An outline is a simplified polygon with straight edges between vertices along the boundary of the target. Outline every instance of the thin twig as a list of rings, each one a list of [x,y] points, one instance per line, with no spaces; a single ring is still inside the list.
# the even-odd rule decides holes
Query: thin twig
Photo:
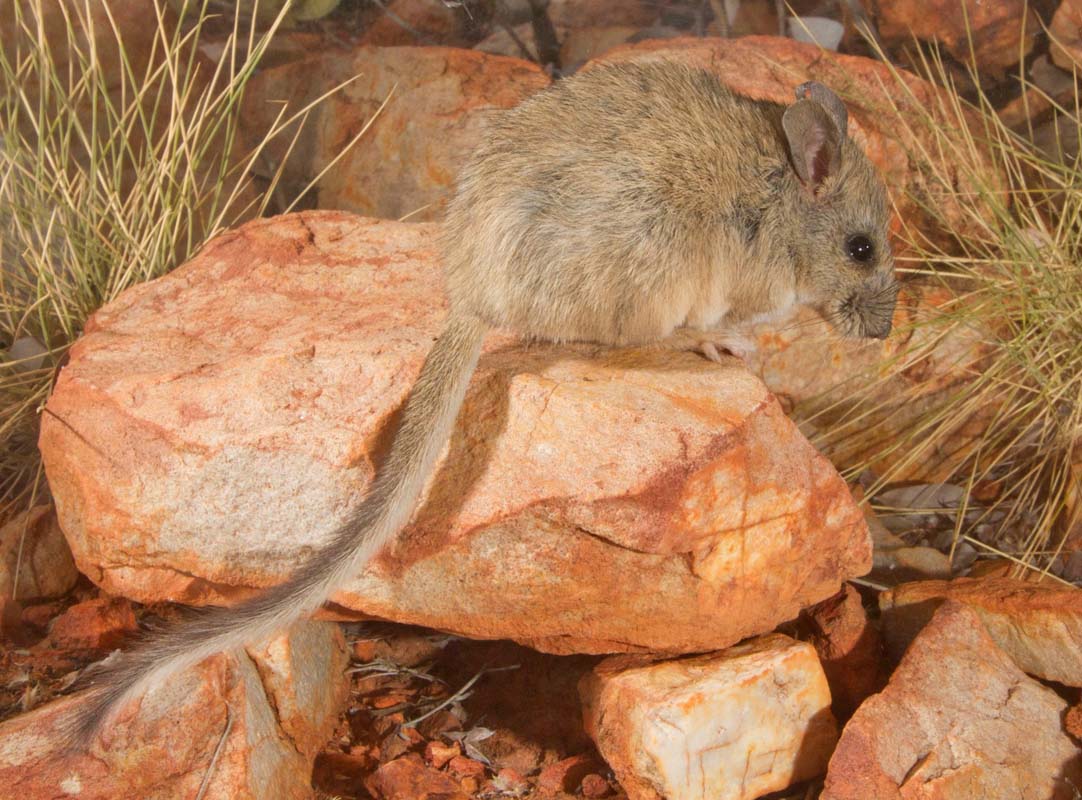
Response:
[[[225,729],[220,737],[211,760],[204,775],[200,788],[194,800],[203,800],[206,793],[209,788],[211,777],[215,769],[229,735],[233,726],[233,714],[230,705],[226,704],[227,717]]]
[[[864,578],[848,578],[848,582],[881,592],[888,591],[890,587]]]
[[[517,34],[512,27],[505,22],[501,21],[500,25],[504,32],[509,36],[519,49],[524,58],[535,63],[540,63],[539,56],[535,53],[530,51],[525,42]]]
[[[402,728],[414,727],[422,721],[456,702],[466,699],[470,694],[470,690],[479,679],[487,674],[518,669],[521,666],[517,664],[509,666],[496,668],[481,668],[471,679],[452,695],[432,709],[419,717],[402,724]]]
[[[551,64],[557,69],[561,68],[560,59],[560,42],[548,12],[548,0],[526,0],[531,12],[531,19],[537,51],[538,63],[543,66]]]
[[[731,36],[731,28],[729,22],[727,13],[724,7],[723,0],[708,0],[713,11],[716,23],[719,29],[719,37],[728,38]]]

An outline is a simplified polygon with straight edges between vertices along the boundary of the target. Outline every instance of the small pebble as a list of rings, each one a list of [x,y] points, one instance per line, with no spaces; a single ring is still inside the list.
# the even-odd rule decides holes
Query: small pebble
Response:
[[[438,741],[429,741],[425,748],[425,758],[428,763],[438,769],[443,767],[455,757],[461,755],[461,748],[459,742],[453,742],[449,745]]]
[[[611,787],[608,781],[601,775],[592,772],[584,777],[581,784],[581,789],[584,796],[588,798],[602,798],[608,796],[611,792]]]

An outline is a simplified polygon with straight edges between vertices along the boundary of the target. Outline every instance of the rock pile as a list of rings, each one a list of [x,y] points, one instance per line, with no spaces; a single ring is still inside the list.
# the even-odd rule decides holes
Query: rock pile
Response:
[[[522,796],[749,800],[786,789],[827,800],[1071,799],[1081,780],[1082,604],[1078,590],[997,578],[896,584],[877,598],[847,582],[873,567],[868,524],[845,482],[784,413],[789,404],[837,386],[845,372],[875,368],[897,342],[860,347],[834,341],[805,317],[787,330],[758,329],[761,350],[747,362],[710,363],[680,343],[617,351],[585,346],[527,346],[502,331],[489,335],[462,412],[421,506],[393,546],[334,595],[323,616],[424,626],[441,632],[351,642],[356,675],[346,675],[346,647],[339,626],[305,621],[270,643],[214,657],[128,707],[86,755],[61,754],[52,733],[80,695],[41,706],[0,724],[0,783],[18,797],[295,798],[311,796],[310,777],[380,800]],[[288,59],[256,76],[243,103],[248,131],[263,131],[285,101],[293,111],[347,78],[349,85],[312,115],[288,159],[284,139],[269,152],[297,186],[318,175],[391,96],[366,135],[319,183],[317,204],[369,214],[311,211],[254,222],[220,236],[171,275],[128,291],[91,318],[49,400],[40,440],[53,501],[0,531],[1,620],[44,629],[43,612],[18,603],[64,595],[82,573],[110,595],[56,608],[32,651],[64,674],[76,649],[99,656],[128,641],[143,619],[131,603],[232,604],[284,579],[362,498],[395,430],[399,408],[446,314],[433,223],[490,111],[514,105],[551,82],[535,64],[482,51],[509,47],[512,35],[472,50],[411,46],[425,39],[393,22],[396,17],[468,45],[459,10],[397,0],[356,46]],[[931,224],[915,197],[930,192],[909,156],[926,141],[902,141],[885,121],[887,67],[769,36],[737,39],[666,38],[622,45],[589,63],[676,58],[715,71],[736,91],[785,103],[803,79],[827,82],[850,101],[850,132],[880,167],[908,223]],[[639,36],[653,15],[629,4],[553,0],[550,9],[570,62]],[[473,684],[491,664],[454,679],[428,674],[453,636],[516,642],[547,654],[519,658],[523,676]],[[878,580],[951,574],[946,557],[893,536],[876,523]],[[919,384],[935,392],[981,356],[979,331],[971,341],[951,340],[883,391]],[[1026,10],[1014,2],[981,9],[972,22],[995,44]],[[899,308],[899,321],[954,299],[914,287]],[[888,40],[911,4],[865,3]],[[467,711],[472,694],[457,685],[493,690],[484,712]],[[933,87],[907,77],[916,103],[932,103]],[[945,216],[958,213],[952,196],[931,194]],[[407,724],[404,708],[426,710]]]

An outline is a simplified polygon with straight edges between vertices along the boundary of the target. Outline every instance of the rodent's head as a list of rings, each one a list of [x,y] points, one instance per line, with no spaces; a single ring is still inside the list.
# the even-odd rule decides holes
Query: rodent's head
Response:
[[[798,219],[791,244],[796,261],[798,301],[816,308],[843,336],[885,338],[890,332],[899,288],[888,237],[890,213],[885,187],[872,164],[847,134],[847,113],[840,99],[822,84],[811,82],[797,88],[797,101],[784,112],[782,123],[797,181],[790,181],[792,197],[787,198]]]

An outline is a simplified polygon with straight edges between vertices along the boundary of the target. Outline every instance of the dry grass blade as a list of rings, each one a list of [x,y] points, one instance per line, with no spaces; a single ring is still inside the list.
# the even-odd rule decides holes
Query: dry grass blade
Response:
[[[233,15],[216,62],[203,57],[198,45],[216,9],[209,0],[174,3],[158,0],[147,3],[146,29],[122,31],[108,4],[83,0],[61,3],[31,0],[10,5],[0,65],[0,519],[24,506],[41,480],[36,445],[38,418],[59,367],[90,314],[134,284],[161,275],[185,259],[219,230],[264,211],[277,181],[260,197],[251,190],[249,177],[269,142],[298,116],[278,121],[251,153],[238,148],[239,105],[245,87],[291,4],[276,3],[271,14]],[[268,27],[256,28],[257,15]]]
[[[912,227],[902,229],[907,255],[899,264],[910,280],[941,300],[926,304],[897,335],[909,343],[888,363],[848,384],[845,400],[817,398],[797,410],[823,431],[819,442],[849,477],[876,472],[868,493],[873,496],[889,485],[907,481],[937,481],[965,487],[966,493],[956,512],[954,544],[965,541],[1039,571],[1051,570],[1067,536],[1082,525],[1082,226],[1082,163],[1053,158],[1002,122],[983,91],[969,104],[954,90],[948,69],[933,50],[918,67],[923,77],[944,88],[931,104],[919,102],[897,72],[893,117],[904,140],[914,144],[909,156],[937,197],[949,197],[957,212],[951,215],[920,197],[912,197],[950,235],[935,241]],[[929,380],[898,381],[899,374],[915,371],[939,358],[938,374]],[[1079,103],[1068,109],[1047,99],[1077,126]],[[953,364],[943,359],[953,342],[958,358]],[[1024,88],[1038,97],[1042,92],[1023,77]]]

